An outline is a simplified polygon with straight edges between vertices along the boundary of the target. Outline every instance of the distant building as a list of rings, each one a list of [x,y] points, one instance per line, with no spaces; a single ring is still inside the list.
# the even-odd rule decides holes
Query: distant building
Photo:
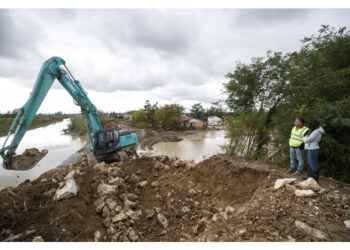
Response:
[[[200,129],[205,127],[205,122],[194,118],[189,117],[185,115],[181,115],[180,118],[180,125],[181,127],[190,128]]]
[[[209,116],[208,119],[208,127],[212,127],[221,126],[222,124],[222,119],[216,116]]]
[[[128,114],[126,114],[122,117],[125,119],[127,119],[131,120],[132,116]]]

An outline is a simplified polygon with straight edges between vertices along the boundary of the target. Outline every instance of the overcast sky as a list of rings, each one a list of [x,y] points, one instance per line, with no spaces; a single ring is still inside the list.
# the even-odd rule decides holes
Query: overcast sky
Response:
[[[350,9],[319,10],[305,9],[270,9],[182,10],[149,9],[141,10],[46,10],[11,10],[1,9],[0,14],[0,112],[5,112],[22,106],[27,100],[43,62],[53,56],[59,56],[65,59],[67,66],[89,94],[90,99],[100,110],[121,112],[141,108],[147,99],[153,103],[157,101],[161,104],[176,103],[183,105],[188,109],[195,103],[200,102],[209,107],[210,103],[224,98],[222,84],[225,80],[225,75],[233,70],[236,61],[249,62],[251,57],[264,56],[267,50],[288,52],[298,50],[301,45],[301,38],[316,34],[321,24],[327,24],[335,27],[350,26]],[[56,81],[43,103],[39,112],[51,113],[59,111],[68,113],[79,112],[79,107],[75,106],[69,94]]]

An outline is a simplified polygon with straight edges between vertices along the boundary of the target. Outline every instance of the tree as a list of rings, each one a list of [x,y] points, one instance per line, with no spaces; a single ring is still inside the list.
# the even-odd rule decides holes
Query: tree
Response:
[[[202,120],[206,120],[207,119],[205,111],[201,103],[197,103],[193,105],[190,111],[192,117],[195,118]]]
[[[206,111],[206,117],[212,116],[216,116],[222,118],[225,114],[226,113],[221,102],[222,101],[216,101],[218,102],[213,102],[211,107]]]

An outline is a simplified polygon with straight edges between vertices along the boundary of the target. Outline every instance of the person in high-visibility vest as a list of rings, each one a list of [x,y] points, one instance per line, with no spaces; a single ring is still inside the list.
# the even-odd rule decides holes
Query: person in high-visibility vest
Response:
[[[294,173],[294,175],[301,175],[304,167],[304,145],[303,138],[308,131],[308,129],[304,124],[304,120],[305,119],[297,117],[295,121],[295,126],[293,127],[289,141],[290,151],[290,168],[287,173]],[[298,167],[296,167],[296,163],[298,160]]]

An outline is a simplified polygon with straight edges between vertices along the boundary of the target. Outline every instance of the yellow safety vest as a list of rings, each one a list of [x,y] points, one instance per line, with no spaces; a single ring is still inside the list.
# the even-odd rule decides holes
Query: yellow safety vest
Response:
[[[298,129],[295,125],[292,130],[290,139],[289,140],[289,146],[292,147],[299,147],[301,146],[303,142],[303,138],[305,134],[308,130],[308,128],[304,126],[305,127],[299,128]]]

